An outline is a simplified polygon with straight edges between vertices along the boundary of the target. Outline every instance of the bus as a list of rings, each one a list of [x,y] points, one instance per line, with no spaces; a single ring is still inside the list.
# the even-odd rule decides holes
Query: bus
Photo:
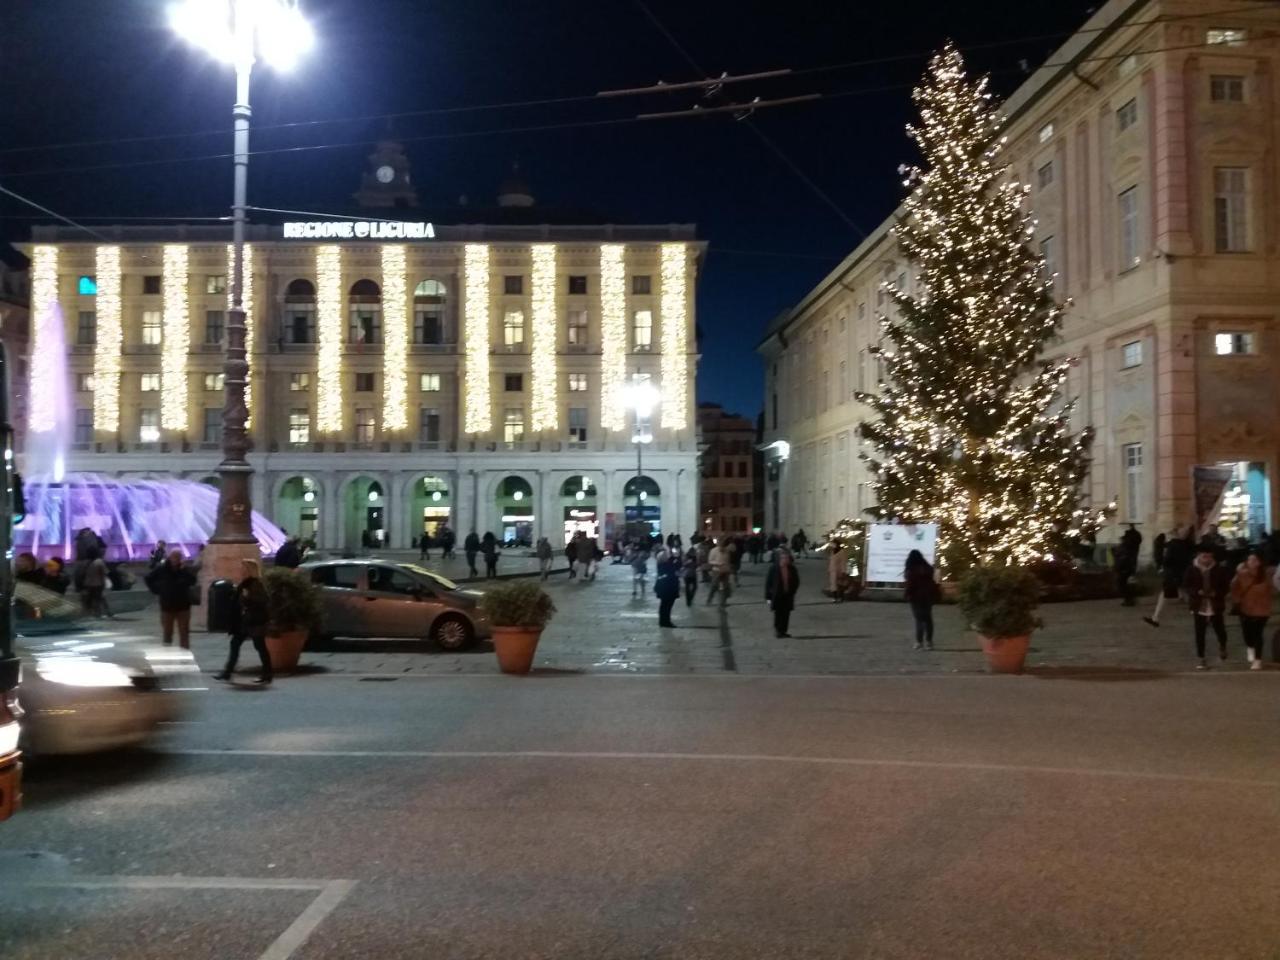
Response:
[[[0,546],[3,556],[0,566],[0,820],[9,819],[20,807],[22,767],[19,746],[19,731],[22,712],[17,699],[17,689],[20,679],[20,665],[14,647],[14,628],[12,604],[14,596],[13,549],[13,528],[25,512],[21,479],[15,470],[14,432],[11,424],[10,371],[8,354],[4,345],[0,343],[0,436],[4,445],[3,475],[0,479],[0,496],[4,497],[0,509]]]

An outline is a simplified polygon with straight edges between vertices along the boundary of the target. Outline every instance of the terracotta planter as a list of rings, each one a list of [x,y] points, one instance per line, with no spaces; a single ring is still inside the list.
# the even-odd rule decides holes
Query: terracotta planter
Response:
[[[287,673],[294,671],[298,665],[299,659],[307,638],[307,630],[294,630],[273,634],[267,634],[266,644],[274,672]]]
[[[1029,645],[1030,635],[994,638],[979,634],[990,673],[1006,673],[1017,674],[1022,672]]]
[[[537,628],[511,627],[493,626],[492,637],[497,657],[501,669],[503,673],[523,675],[530,672],[542,630]]]

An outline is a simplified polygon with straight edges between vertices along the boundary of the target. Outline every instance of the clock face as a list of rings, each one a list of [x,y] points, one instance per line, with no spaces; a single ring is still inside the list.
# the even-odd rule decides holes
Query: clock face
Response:
[[[392,182],[395,176],[395,171],[390,165],[382,165],[376,171],[376,177],[378,181],[384,184],[388,184]]]

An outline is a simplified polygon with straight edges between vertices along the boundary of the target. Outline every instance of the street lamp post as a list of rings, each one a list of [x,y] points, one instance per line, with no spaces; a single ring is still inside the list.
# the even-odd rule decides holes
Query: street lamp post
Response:
[[[248,371],[244,306],[244,250],[247,204],[247,175],[249,155],[250,79],[253,65],[259,55],[279,69],[288,71],[312,42],[311,30],[297,7],[296,0],[182,0],[170,7],[170,21],[176,33],[235,68],[236,94],[233,109],[233,224],[231,300],[227,318],[222,443],[223,459],[218,468],[220,487],[215,530],[210,540],[211,576],[235,576],[238,559],[256,556],[256,541],[252,532],[250,483],[252,468],[246,459],[247,449],[245,388]]]
[[[642,455],[643,445],[652,442],[653,438],[650,421],[653,410],[659,402],[658,392],[648,380],[637,379],[626,387],[626,405],[633,413],[633,428],[632,441],[636,447],[637,464],[635,484],[636,488],[636,511],[637,523],[643,523],[643,506],[645,495],[642,485],[643,472],[642,463]]]

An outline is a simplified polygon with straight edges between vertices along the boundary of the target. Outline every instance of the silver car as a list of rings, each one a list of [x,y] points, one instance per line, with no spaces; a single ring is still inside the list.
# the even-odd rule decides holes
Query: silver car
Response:
[[[16,695],[25,714],[21,721],[21,745],[33,754],[75,754],[133,746],[144,742],[161,723],[175,721],[189,713],[195,692],[207,689],[194,658],[189,651],[88,631],[74,635],[19,636],[15,647],[22,663],[22,679]]]
[[[491,635],[488,620],[478,607],[479,592],[460,588],[456,583],[414,564],[362,559],[339,559],[305,563],[301,567],[320,588],[323,600],[323,620],[319,634],[325,638],[426,638],[446,650],[458,650]]]

